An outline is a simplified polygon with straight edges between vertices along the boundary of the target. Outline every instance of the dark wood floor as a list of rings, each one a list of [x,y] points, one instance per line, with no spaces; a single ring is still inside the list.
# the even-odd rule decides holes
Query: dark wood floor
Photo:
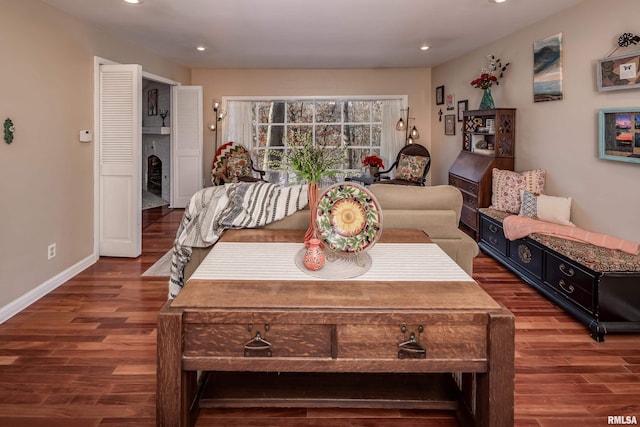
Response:
[[[163,208],[144,211],[143,255],[136,259],[102,258],[94,265],[0,326],[0,426],[34,427],[150,426],[155,424],[156,315],[167,296],[167,279],[139,276],[171,247],[182,212]],[[507,306],[516,316],[516,344],[515,413],[517,426],[528,427],[607,426],[608,416],[631,415],[640,418],[640,335],[610,335],[603,344],[592,341],[584,327],[555,307],[489,257],[482,255],[474,261],[475,278],[490,295]],[[378,427],[423,426],[457,426],[450,413],[442,412],[384,410],[300,409],[208,411],[201,412],[197,426],[374,426]]]

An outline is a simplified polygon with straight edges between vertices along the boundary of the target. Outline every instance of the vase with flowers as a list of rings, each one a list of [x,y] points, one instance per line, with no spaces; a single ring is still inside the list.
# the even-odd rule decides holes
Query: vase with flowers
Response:
[[[308,186],[308,195],[310,214],[310,223],[304,237],[305,245],[309,246],[309,241],[317,237],[317,211],[319,182],[323,178],[330,177],[342,172],[340,168],[346,161],[348,145],[334,146],[314,141],[311,133],[297,131],[292,133],[292,138],[285,140],[286,151],[272,150],[269,153],[272,159],[268,164],[271,169],[293,173],[293,183],[297,184],[306,182]]]
[[[483,67],[480,76],[471,81],[470,83],[473,87],[483,89],[483,96],[479,108],[482,109],[492,109],[496,107],[492,96],[491,90],[492,84],[499,85],[499,79],[502,78],[510,63],[502,64],[501,59],[496,59],[494,55],[492,54],[487,56],[488,63],[488,67]]]
[[[366,156],[363,160],[363,165],[368,166],[370,174],[373,178],[374,174],[379,172],[380,168],[384,168],[383,162],[382,159],[375,155],[369,155],[371,156]]]

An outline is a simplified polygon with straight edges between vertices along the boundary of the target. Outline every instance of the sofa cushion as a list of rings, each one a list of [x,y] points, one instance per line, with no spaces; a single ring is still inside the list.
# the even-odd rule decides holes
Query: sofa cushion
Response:
[[[535,193],[543,193],[544,189],[546,174],[545,170],[539,169],[521,172],[516,172],[494,168],[492,172],[492,201],[491,208],[511,213],[518,214],[520,210],[521,202],[521,190],[524,190]]]

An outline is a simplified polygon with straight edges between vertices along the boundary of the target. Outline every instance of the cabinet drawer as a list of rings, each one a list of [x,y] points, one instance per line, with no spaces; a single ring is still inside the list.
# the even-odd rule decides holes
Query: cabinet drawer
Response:
[[[401,325],[358,325],[338,325],[337,333],[338,351],[338,359],[361,359],[365,360],[386,359],[399,359],[399,344],[409,340],[412,332],[416,338],[416,343],[426,351],[424,359],[442,359],[471,360],[486,359],[487,326],[482,322],[466,323],[461,322],[457,323],[440,322],[431,324],[423,324],[423,332],[418,332],[418,325],[406,325],[406,331],[401,331]]]
[[[471,208],[463,204],[461,212],[461,222],[468,226],[472,229],[477,231],[478,227],[477,210]]]
[[[545,251],[545,282],[565,296],[579,305],[583,308],[592,313],[594,312],[594,288],[596,285],[596,277],[567,260]]]
[[[519,239],[514,241],[509,241],[509,255],[510,259],[527,270],[529,272],[539,279],[542,279],[543,250],[530,242],[523,239]]]
[[[478,199],[476,195],[473,195],[469,193],[463,192],[462,191],[463,200],[463,204],[467,206],[472,209],[477,209],[478,207]]]
[[[481,229],[480,232],[481,240],[487,243],[502,255],[506,256],[507,252],[507,239],[505,238],[502,226],[491,221],[480,215],[480,225]]]
[[[472,194],[477,195],[478,191],[478,184],[455,175],[451,174],[449,176],[449,184],[455,186],[462,190]]]
[[[257,333],[270,344],[269,351],[271,357],[293,357],[326,358],[331,357],[331,343],[332,329],[331,325],[301,325],[277,324],[269,325],[267,332],[264,325],[257,325],[249,332],[247,324],[185,324],[184,355],[190,357],[245,357],[245,344],[255,338]],[[250,350],[249,355],[266,355],[255,350]]]

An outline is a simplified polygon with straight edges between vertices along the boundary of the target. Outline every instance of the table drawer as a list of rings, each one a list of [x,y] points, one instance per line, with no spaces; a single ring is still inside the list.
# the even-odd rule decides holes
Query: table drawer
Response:
[[[404,359],[412,357],[407,352],[401,351],[400,344],[410,341],[413,333],[417,345],[425,350],[423,359],[481,360],[486,358],[487,326],[482,322],[477,322],[473,324],[455,323],[441,323],[418,325],[338,325],[337,333],[338,351],[338,359]],[[409,347],[416,347],[410,343]]]
[[[464,191],[472,194],[477,195],[478,193],[478,184],[475,182],[469,181],[456,175],[450,174],[449,177],[449,184],[455,186]]]
[[[331,325],[278,324],[260,325],[252,326],[249,332],[249,324],[185,324],[184,354],[188,357],[292,357],[327,358],[332,356],[332,341],[333,329]],[[259,338],[264,339],[269,345],[261,345]]]
[[[565,296],[578,304],[583,308],[590,312],[594,312],[594,289],[597,280],[595,276],[567,260],[545,251],[545,282],[561,293]]]
[[[509,241],[509,256],[512,261],[518,264],[539,279],[542,278],[543,264],[543,250],[539,247],[524,239],[519,239],[514,241]]]

